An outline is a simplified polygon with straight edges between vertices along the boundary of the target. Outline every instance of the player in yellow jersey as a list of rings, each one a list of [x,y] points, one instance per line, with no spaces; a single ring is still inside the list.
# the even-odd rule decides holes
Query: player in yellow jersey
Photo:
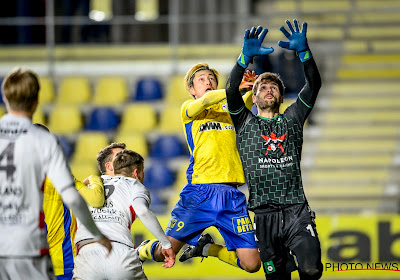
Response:
[[[62,201],[61,197],[55,189],[49,178],[46,178],[44,185],[44,196],[43,205],[45,217],[45,221],[48,233],[47,238],[49,246],[49,253],[51,257],[55,274],[58,280],[72,279],[72,271],[74,267],[74,263],[73,260],[76,255],[76,250],[74,245],[74,241],[76,229],[76,219],[72,212],[66,206]],[[100,184],[100,186],[96,185],[95,188],[90,188],[86,186],[81,182],[76,180],[76,188],[88,204],[95,207],[102,207],[104,200],[104,190]]]
[[[260,258],[255,239],[253,226],[247,212],[245,195],[237,188],[245,183],[242,166],[236,146],[236,134],[227,107],[225,90],[217,90],[218,82],[218,72],[210,67],[205,63],[194,65],[187,73],[185,79],[185,87],[193,98],[182,105],[181,116],[187,143],[191,153],[190,162],[187,172],[188,183],[179,194],[181,198],[172,211],[170,221],[167,227],[166,233],[176,254],[187,243],[191,245],[180,257],[180,261],[184,261],[192,257],[203,257],[214,256],[227,263],[250,272],[257,272],[260,268]],[[164,261],[157,240],[143,242],[139,248],[139,254],[142,260],[149,259]],[[226,246],[215,244],[209,234],[201,235],[205,229],[214,225],[219,231],[224,239]],[[253,104],[251,98],[251,91],[242,97],[250,109]]]

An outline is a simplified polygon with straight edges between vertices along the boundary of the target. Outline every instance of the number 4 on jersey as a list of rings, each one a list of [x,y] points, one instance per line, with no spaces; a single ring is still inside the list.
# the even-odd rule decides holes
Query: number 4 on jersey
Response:
[[[0,157],[0,172],[5,170],[7,178],[8,181],[12,181],[14,180],[14,176],[13,176],[16,169],[16,168],[13,161],[14,157],[14,149],[15,143],[9,143],[7,147],[1,152]]]

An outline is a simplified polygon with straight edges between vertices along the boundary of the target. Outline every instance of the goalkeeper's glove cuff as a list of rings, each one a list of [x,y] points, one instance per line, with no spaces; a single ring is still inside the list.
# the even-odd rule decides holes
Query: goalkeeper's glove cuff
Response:
[[[302,51],[296,52],[302,62],[304,62],[308,60],[312,57],[312,54],[310,50],[308,49]]]
[[[247,56],[241,52],[237,61],[239,64],[240,65],[245,69],[247,68],[250,62],[252,62],[253,58],[248,56]]]

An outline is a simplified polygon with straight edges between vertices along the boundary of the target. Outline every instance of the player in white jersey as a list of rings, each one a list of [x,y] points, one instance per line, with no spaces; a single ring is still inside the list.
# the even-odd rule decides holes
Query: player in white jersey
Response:
[[[65,203],[85,225],[90,231],[94,239],[105,246],[110,252],[112,244],[97,228],[88,210],[84,201],[75,188],[75,184],[63,152],[54,135],[32,124],[32,117],[37,107],[39,87],[38,78],[34,72],[26,68],[17,68],[9,73],[3,81],[2,88],[2,94],[8,113],[0,119],[0,279],[50,279],[48,270],[50,263],[47,244],[43,210],[43,186],[46,176],[50,178]]]
[[[144,177],[143,157],[134,151],[122,150],[116,154],[113,163],[114,178],[108,181],[104,185],[106,195],[104,207],[98,209],[89,207],[96,224],[110,239],[113,243],[113,251],[107,259],[102,258],[103,250],[95,241],[92,234],[79,221],[75,241],[79,253],[75,259],[74,279],[147,279],[144,272],[133,242],[130,228],[137,216],[155,237],[160,241],[165,259],[164,268],[172,267],[175,262],[175,256],[170,243],[153,212],[149,209],[150,199],[150,194],[146,187],[142,184]]]

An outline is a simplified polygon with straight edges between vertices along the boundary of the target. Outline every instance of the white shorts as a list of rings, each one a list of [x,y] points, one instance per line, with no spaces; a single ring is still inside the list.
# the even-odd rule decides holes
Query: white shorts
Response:
[[[112,249],[111,253],[107,258],[107,249],[98,243],[87,244],[80,249],[78,254],[74,260],[75,266],[73,273],[74,279],[94,280],[105,279],[148,279],[144,273],[144,272],[136,250],[127,246],[116,242],[112,242]]]
[[[48,255],[40,257],[11,258],[0,257],[0,280],[6,280],[13,279],[11,280],[42,279],[55,279],[53,271],[50,257]]]

